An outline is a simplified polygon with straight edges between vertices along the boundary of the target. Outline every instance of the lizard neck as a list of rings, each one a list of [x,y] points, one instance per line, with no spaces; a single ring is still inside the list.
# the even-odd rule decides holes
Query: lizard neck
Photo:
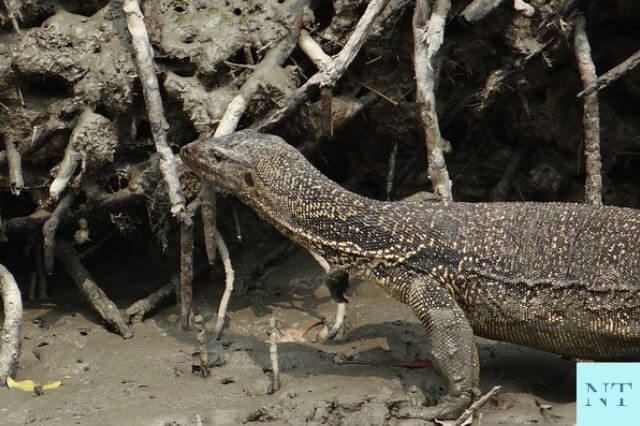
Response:
[[[273,164],[258,165],[256,171],[265,185],[251,194],[245,202],[286,236],[306,248],[326,257],[343,260],[347,257],[385,260],[394,263],[403,261],[423,249],[427,243],[436,244],[439,236],[438,218],[445,203],[433,203],[433,207],[415,203],[384,202],[367,198],[346,190],[323,175],[303,158],[288,163],[286,168],[279,168],[277,176],[273,175]]]
[[[353,218],[367,214],[368,206],[382,202],[369,199],[348,191],[326,177],[305,160],[300,160],[288,166],[287,172],[275,177],[269,176],[258,168],[258,173],[261,173],[262,181],[269,183],[268,187],[264,187],[250,196],[246,201],[261,216],[272,224],[283,234],[306,248],[320,253],[326,248],[337,247],[338,242],[345,243],[349,236],[343,228],[353,221]]]

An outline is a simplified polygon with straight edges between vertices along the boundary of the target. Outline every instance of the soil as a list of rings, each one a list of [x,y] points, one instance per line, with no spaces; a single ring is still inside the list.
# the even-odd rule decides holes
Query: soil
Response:
[[[17,390],[0,389],[0,416],[2,424],[92,425],[135,424],[164,425],[233,424],[252,422],[339,424],[385,424],[414,425],[430,423],[390,418],[389,404],[394,401],[432,402],[440,384],[431,368],[399,368],[398,363],[425,359],[424,331],[411,312],[370,282],[351,282],[345,330],[334,343],[314,342],[318,327],[307,333],[305,342],[299,339],[301,332],[323,317],[333,318],[335,306],[322,282],[323,272],[305,252],[297,248],[285,262],[268,269],[259,280],[259,287],[231,298],[228,324],[220,341],[208,340],[209,360],[221,365],[211,369],[211,376],[204,379],[193,365],[198,365],[196,331],[183,332],[179,324],[179,306],[166,307],[132,328],[135,337],[125,340],[109,330],[78,296],[72,283],[62,280],[52,284],[57,295],[46,303],[26,304],[21,355],[16,379],[31,379],[40,382],[63,379],[63,385],[40,396]],[[536,424],[571,425],[575,423],[575,364],[544,352],[478,338],[483,393],[499,384],[502,390],[480,410],[481,425]],[[167,278],[165,261],[139,263],[132,257],[109,275],[105,273],[109,266],[101,266],[94,273],[105,278],[103,287],[121,308],[129,305],[131,295],[145,295]],[[221,296],[222,278],[199,277],[193,309],[211,329],[215,321],[215,307]],[[267,393],[270,384],[269,319],[273,313],[279,321],[281,389],[272,395]],[[136,288],[121,289],[124,280]]]

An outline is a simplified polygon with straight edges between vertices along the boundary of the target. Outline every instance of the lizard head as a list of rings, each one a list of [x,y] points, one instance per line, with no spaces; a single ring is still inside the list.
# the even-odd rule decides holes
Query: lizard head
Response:
[[[200,177],[218,188],[230,192],[242,200],[251,203],[258,191],[263,197],[272,192],[274,185],[281,185],[283,180],[281,176],[277,176],[277,170],[287,170],[287,167],[277,167],[285,164],[290,167],[304,158],[296,149],[288,144],[278,136],[260,133],[250,130],[243,130],[213,139],[207,138],[202,138],[183,147],[180,152],[180,157],[185,164]]]

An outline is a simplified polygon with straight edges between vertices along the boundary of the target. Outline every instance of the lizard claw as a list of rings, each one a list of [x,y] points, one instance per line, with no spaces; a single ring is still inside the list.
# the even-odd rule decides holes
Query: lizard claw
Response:
[[[418,419],[430,421],[437,419],[445,420],[456,419],[468,408],[472,401],[471,397],[465,394],[457,396],[445,395],[437,405],[426,407],[428,406],[417,405],[408,401],[391,401],[387,404],[392,417],[400,419]]]
[[[319,334],[320,341],[324,341],[333,340],[343,326],[346,310],[346,303],[339,303],[336,314],[336,319],[332,327],[328,329],[326,322],[323,318],[324,327]]]

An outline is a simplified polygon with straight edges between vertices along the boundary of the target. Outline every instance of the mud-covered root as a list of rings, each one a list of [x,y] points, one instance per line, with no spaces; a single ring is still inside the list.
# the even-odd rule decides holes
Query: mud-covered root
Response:
[[[21,155],[12,141],[5,140],[6,154],[6,159],[8,164],[12,195],[19,196],[24,186],[24,179],[22,169],[22,160]]]
[[[124,339],[132,337],[132,333],[123,318],[118,308],[99,287],[89,272],[82,264],[75,249],[66,241],[59,239],[56,243],[56,257],[61,263],[69,274],[80,291],[86,298],[92,307],[104,320],[115,328],[118,333],[122,335]]]
[[[104,162],[112,162],[116,148],[118,140],[112,124],[106,117],[95,113],[89,108],[85,108],[79,116],[68,142],[63,159],[57,166],[56,175],[48,190],[53,200],[57,200],[70,184],[78,186],[87,168],[94,169]],[[80,172],[76,173],[80,166]]]
[[[69,210],[73,201],[75,198],[75,192],[69,191],[58,204],[49,218],[45,222],[42,227],[44,264],[45,270],[48,275],[53,273],[56,248],[55,249],[56,239],[56,232],[62,220]]]
[[[18,358],[19,341],[23,312],[21,296],[20,291],[12,274],[0,263],[0,294],[4,309],[4,321],[0,335],[0,386],[4,386]]]
[[[168,303],[171,298],[175,297],[176,293],[176,288],[179,284],[179,275],[177,272],[172,274],[169,282],[144,298],[137,301],[130,306],[125,311],[125,317],[128,323],[141,322],[148,314],[156,309],[163,304]]]

